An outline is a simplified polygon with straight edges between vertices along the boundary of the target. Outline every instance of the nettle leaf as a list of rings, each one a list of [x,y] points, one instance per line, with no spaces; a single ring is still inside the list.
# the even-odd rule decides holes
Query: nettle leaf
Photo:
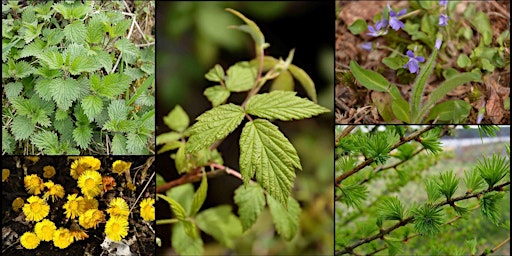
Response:
[[[60,43],[64,37],[65,36],[64,32],[60,29],[54,28],[56,29],[44,29],[43,32],[43,36],[45,36],[47,40],[47,44],[46,46],[56,45]]]
[[[15,141],[13,137],[11,136],[7,130],[3,128],[2,131],[2,152],[4,153],[11,154],[14,152],[15,148]]]
[[[11,103],[16,110],[16,111],[19,117],[21,115],[25,116],[29,116],[32,114],[33,108],[33,107],[29,100],[22,97],[18,97],[18,98],[13,99]]]
[[[272,195],[267,194],[267,201],[274,224],[279,235],[289,241],[293,239],[298,232],[299,226],[299,219],[301,211],[300,205],[296,200],[291,197],[288,197],[287,204],[289,206],[285,207],[282,203],[271,196]]]
[[[36,146],[39,150],[44,152],[48,154],[54,154],[59,151],[59,141],[58,137],[56,133],[52,131],[42,131],[37,133],[36,133],[30,137],[30,140],[32,144]]]
[[[98,15],[94,15],[89,21],[87,25],[86,32],[86,36],[85,38],[87,42],[93,44],[97,44],[101,42],[104,38],[103,28],[103,24],[101,20]]]
[[[261,119],[257,119],[247,123],[243,129],[240,139],[240,159],[241,173],[246,185],[255,174],[259,183],[275,198],[284,205],[286,205],[293,186],[295,175],[294,168],[302,169],[299,158],[295,149],[286,137],[279,131],[278,127],[266,120]]]
[[[86,114],[89,119],[90,122],[94,121],[94,118],[100,113],[101,113],[103,106],[103,102],[101,98],[95,95],[89,95],[82,100],[81,104],[85,114]]]
[[[127,144],[126,148],[130,154],[136,154],[138,155],[147,154],[148,150],[147,149],[146,144],[148,137],[148,136],[142,134],[136,133],[128,133],[127,138]]]
[[[168,114],[167,116],[163,117],[163,120],[166,125],[171,129],[175,131],[182,132],[188,127],[190,122],[188,114],[186,113],[180,105],[176,105]]]
[[[110,36],[113,37],[123,36],[126,32],[132,23],[132,20],[130,19],[125,19],[115,23],[115,24],[110,32],[111,32]]]
[[[205,90],[203,94],[205,95],[212,104],[213,108],[222,104],[228,99],[230,95],[230,91],[226,89],[226,88],[220,85],[210,87]]]
[[[38,38],[36,38],[33,42],[27,45],[21,50],[19,58],[23,58],[31,56],[37,56],[42,53],[46,46],[46,43],[40,39]]]
[[[231,206],[227,205],[222,205],[205,210],[200,212],[196,217],[196,222],[198,227],[206,233],[210,235],[220,242],[220,243],[229,248],[234,248],[234,240],[242,235],[242,226],[239,219],[231,212]]]
[[[69,41],[80,44],[85,42],[86,34],[86,29],[84,24],[82,20],[77,20],[67,25],[64,29],[64,34]]]
[[[12,82],[14,83],[9,83],[5,85],[4,89],[7,99],[11,100],[19,96],[23,89],[23,84],[20,82]]]
[[[205,112],[195,119],[198,121],[189,129],[191,135],[187,143],[186,152],[195,152],[211,145],[217,140],[223,139],[237,127],[242,121],[244,117],[244,112],[241,107],[230,103],[228,104],[219,106]]]
[[[51,93],[53,99],[56,103],[58,107],[66,111],[79,96],[80,92],[78,89],[80,85],[78,81],[74,79],[70,78],[64,79],[58,78],[53,80],[52,84],[50,85]]]
[[[61,109],[57,109],[55,112],[55,120],[62,120],[69,117],[68,112]]]
[[[112,100],[108,108],[108,113],[110,120],[126,120],[129,112],[130,111],[130,107],[126,106],[125,101],[123,100]]]
[[[227,89],[233,92],[241,92],[249,90],[255,85],[255,81],[257,74],[256,68],[246,61],[242,61],[244,62],[239,62],[230,67],[227,71],[226,85]]]
[[[132,81],[130,77],[124,74],[113,73],[106,76],[104,76],[101,82],[101,85],[97,84],[97,82],[91,82],[91,89],[101,96],[109,98],[113,98],[118,95],[126,91],[126,90],[130,85],[131,81]],[[95,80],[98,77],[93,76]]]
[[[69,72],[73,75],[79,75],[83,72],[92,72],[97,70],[101,68],[103,66],[102,65],[98,60],[91,56],[84,55],[80,55],[75,57],[72,61],[70,66],[69,67]]]
[[[298,120],[307,118],[324,113],[329,112],[329,110],[306,99],[295,96],[297,92],[281,91],[271,91],[273,92],[256,95],[249,99],[246,106],[246,113],[269,119],[277,119],[285,121],[294,120],[292,119]]]
[[[25,61],[20,61],[15,64],[14,76],[17,78],[24,78],[30,75],[35,72],[36,69],[30,65],[30,64]]]
[[[225,76],[223,68],[218,64],[216,64],[213,68],[209,70],[209,72],[205,74],[205,78],[210,81],[217,82],[223,81]]]
[[[22,32],[25,43],[29,43],[40,35],[41,35],[42,28],[44,24],[43,23],[39,24],[38,24],[37,20],[32,21],[34,22],[23,22],[23,27]]]
[[[60,69],[64,63],[63,57],[62,54],[55,50],[47,50],[40,54],[36,57],[51,69]]]
[[[115,133],[113,138],[112,141],[112,154],[117,155],[127,155],[128,153],[128,151],[126,149],[127,139],[122,134],[116,133]]]
[[[96,61],[106,70],[104,71],[110,72],[112,69],[113,64],[112,57],[107,52],[103,50],[98,50],[100,51],[96,51],[96,55],[93,56]],[[137,78],[133,78],[132,76],[132,80],[134,80]],[[129,73],[128,73],[129,75],[131,74]]]
[[[122,38],[115,42],[114,46],[124,54],[131,56],[138,56],[139,54],[139,48],[134,44],[127,39],[126,38]]]
[[[51,79],[59,77],[62,77],[63,72],[59,69],[50,69],[49,67],[45,66],[40,66],[35,73],[43,77],[44,78]]]
[[[90,126],[88,125],[80,125],[74,129],[73,132],[73,136],[74,140],[80,148],[85,149],[86,149],[91,141],[92,137],[92,130]]]
[[[13,135],[16,140],[23,140],[29,138],[30,134],[31,136],[35,129],[35,124],[27,117],[20,115],[18,115],[13,118],[11,126],[11,131]]]
[[[243,232],[247,230],[254,224],[264,208],[265,204],[265,200],[264,191],[257,183],[251,183],[244,186],[241,186],[235,190],[234,200],[238,207],[238,211],[243,229]]]
[[[202,174],[202,178],[201,183],[199,187],[195,193],[193,198],[192,205],[190,209],[189,216],[194,216],[199,210],[203,204],[206,198],[208,186],[207,177],[207,176],[203,169]]]

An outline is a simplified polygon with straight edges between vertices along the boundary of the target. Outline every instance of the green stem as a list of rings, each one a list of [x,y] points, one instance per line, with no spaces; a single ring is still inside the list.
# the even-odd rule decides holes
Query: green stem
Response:
[[[179,220],[174,218],[172,219],[168,219],[156,220],[156,224],[158,225],[173,224],[179,222]]]

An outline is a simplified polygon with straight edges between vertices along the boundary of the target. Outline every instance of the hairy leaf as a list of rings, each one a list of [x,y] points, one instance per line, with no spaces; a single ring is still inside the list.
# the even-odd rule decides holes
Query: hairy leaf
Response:
[[[80,44],[84,42],[86,37],[86,29],[84,24],[83,21],[78,20],[71,23],[64,28],[64,34],[69,41]]]
[[[247,113],[261,117],[271,119],[277,119],[287,121],[295,119],[298,120],[307,118],[324,113],[329,112],[329,110],[306,99],[295,96],[297,92],[281,91],[273,91],[269,93],[259,94],[254,96],[247,102],[246,109]]]
[[[31,120],[30,119],[26,117],[21,115],[18,115],[13,118],[11,126],[11,131],[16,140],[22,140],[26,139],[33,133],[35,128],[35,124],[31,122]]]
[[[121,39],[115,42],[114,46],[118,49],[124,54],[125,54],[129,56],[138,56],[139,52],[139,48],[134,44],[127,39],[125,38],[121,38]]]
[[[180,105],[176,105],[168,114],[168,115],[163,117],[163,120],[166,125],[171,129],[175,131],[182,132],[187,128],[188,128],[190,122],[189,118],[187,114]]]
[[[223,68],[218,64],[216,64],[213,68],[209,70],[209,72],[205,74],[205,78],[210,81],[219,82],[224,80],[224,76],[225,76]]]
[[[196,222],[198,227],[203,231],[208,234],[212,236],[222,244],[229,248],[233,248],[235,239],[239,238],[242,234],[242,226],[239,219],[231,212],[231,206],[227,205],[222,205],[216,207],[210,208],[206,210],[202,211],[196,215]]]
[[[86,149],[91,141],[92,137],[92,130],[90,126],[88,125],[80,125],[74,129],[73,132],[73,137],[78,146],[83,149]]]
[[[53,79],[53,83],[50,85],[52,97],[56,103],[58,107],[66,111],[79,96],[80,92],[77,88],[80,86],[78,81],[72,78],[63,79],[61,78]]]
[[[299,158],[295,149],[286,137],[279,131],[278,127],[266,120],[258,119],[247,123],[243,129],[240,140],[240,159],[241,173],[246,185],[252,177],[256,174],[256,178],[261,185],[276,199],[284,205],[286,205],[293,186],[295,175],[294,168],[302,169]]]
[[[128,151],[126,149],[126,141],[127,141],[126,137],[118,133],[115,133],[113,138],[112,141],[112,149],[111,147],[112,154],[117,155],[127,155],[128,153]]]
[[[210,87],[206,89],[205,88],[204,94],[212,104],[213,107],[217,107],[223,103],[228,99],[230,95],[230,91],[225,88],[225,87],[218,85],[216,86]]]
[[[101,98],[95,95],[89,95],[82,100],[81,104],[85,114],[86,114],[89,119],[90,122],[94,121],[95,117],[102,111],[103,107],[103,102]]]
[[[256,221],[258,217],[264,208],[265,204],[265,200],[264,191],[258,184],[254,183],[250,183],[240,187],[235,190],[234,200],[238,207],[238,211],[243,229],[244,232],[249,229]]]
[[[301,211],[300,205],[296,200],[291,197],[288,198],[287,202],[288,203],[284,205],[270,195],[267,195],[267,201],[274,224],[278,233],[279,234],[288,241],[292,240],[298,232],[299,226],[299,219]],[[285,205],[289,205],[286,208]]]
[[[47,154],[61,154],[64,152],[58,152],[59,150],[59,139],[56,133],[51,131],[42,131],[32,135],[30,138],[31,143],[37,147],[40,150],[46,153]]]
[[[186,152],[195,152],[206,147],[208,147],[217,140],[225,138],[230,133],[240,124],[244,117],[244,112],[241,107],[230,103],[228,104],[219,106],[205,112],[195,119],[198,121],[189,129],[191,135],[187,143]]]

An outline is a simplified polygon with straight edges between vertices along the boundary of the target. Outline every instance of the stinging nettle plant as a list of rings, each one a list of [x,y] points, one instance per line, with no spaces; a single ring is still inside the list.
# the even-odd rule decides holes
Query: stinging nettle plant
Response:
[[[191,127],[188,114],[178,105],[164,118],[164,123],[173,131],[157,135],[157,145],[163,145],[157,153],[177,150],[171,156],[174,160],[177,171],[182,175],[179,179],[167,183],[163,181],[157,182],[157,196],[169,203],[175,218],[163,220],[157,220],[157,224],[173,224],[171,241],[175,250],[180,254],[202,254],[202,243],[197,228],[211,235],[225,246],[231,248],[235,245],[233,239],[239,237],[255,223],[264,208],[268,205],[277,233],[287,240],[291,240],[298,231],[300,208],[299,203],[291,195],[295,177],[295,169],[302,169],[299,157],[293,145],[272,121],[276,120],[287,121],[309,118],[330,111],[316,103],[316,93],[313,81],[303,70],[291,63],[293,58],[294,50],[292,50],[286,60],[265,56],[264,51],[269,46],[258,26],[239,12],[228,8],[227,10],[245,21],[244,25],[229,27],[249,33],[255,43],[256,56],[254,60],[237,62],[225,71],[220,65],[216,65],[205,75],[206,79],[218,84],[206,89],[204,94],[214,107],[196,118],[196,122]],[[206,196],[208,184],[207,177],[211,177],[225,172],[242,180],[244,184],[235,191],[234,200],[238,207],[238,217],[232,213],[230,206],[222,205],[199,212]],[[217,148],[227,136],[237,128],[247,119],[240,136],[240,173],[223,165],[223,159]],[[246,98],[240,105],[228,102],[231,92],[247,92]],[[297,96],[294,90],[294,78],[300,82],[311,100]],[[258,93],[263,86],[272,80],[270,93]],[[195,194],[191,184],[184,183],[202,181]]]
[[[17,1],[10,1],[2,4],[2,91],[2,153],[7,154],[149,154],[154,148],[154,39],[151,35],[151,24],[147,22],[146,33],[139,24],[146,17],[152,21],[154,2],[138,2],[133,13],[120,2],[99,3],[94,1],[73,1],[30,3],[22,8]]]
[[[506,142],[501,150],[507,154],[482,155],[479,150],[480,158],[469,164],[463,174],[457,174],[455,170],[447,167],[448,158],[455,157],[441,147],[440,138],[453,132],[454,126],[429,125],[417,128],[406,126],[385,126],[385,131],[379,131],[376,126],[372,131],[363,132],[354,126],[338,127],[336,145],[336,165],[335,197],[336,203],[336,244],[335,255],[357,255],[384,252],[389,255],[405,254],[454,255],[475,255],[477,250],[489,246],[488,240],[495,245],[492,249],[486,249],[483,255],[497,251],[507,242],[495,242],[496,238],[486,233],[484,240],[479,240],[482,234],[477,229],[485,229],[490,233],[509,230],[509,222],[506,218],[507,209],[499,209],[507,203],[504,197],[509,197],[510,179],[510,145]],[[484,133],[488,136],[496,136],[497,126],[479,126],[480,137]],[[426,176],[436,165],[440,165],[442,172]],[[424,189],[417,189],[416,183],[424,184]],[[458,241],[465,241],[466,246],[462,247]],[[483,218],[490,223],[478,223]],[[485,217],[480,219],[478,211]]]

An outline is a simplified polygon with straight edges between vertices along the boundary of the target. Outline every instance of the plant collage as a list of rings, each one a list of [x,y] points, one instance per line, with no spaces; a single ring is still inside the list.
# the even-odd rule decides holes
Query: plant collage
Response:
[[[128,0],[110,1],[76,0],[30,1],[2,0],[2,255],[364,255],[510,255],[510,1],[431,0],[361,1],[158,1]]]

